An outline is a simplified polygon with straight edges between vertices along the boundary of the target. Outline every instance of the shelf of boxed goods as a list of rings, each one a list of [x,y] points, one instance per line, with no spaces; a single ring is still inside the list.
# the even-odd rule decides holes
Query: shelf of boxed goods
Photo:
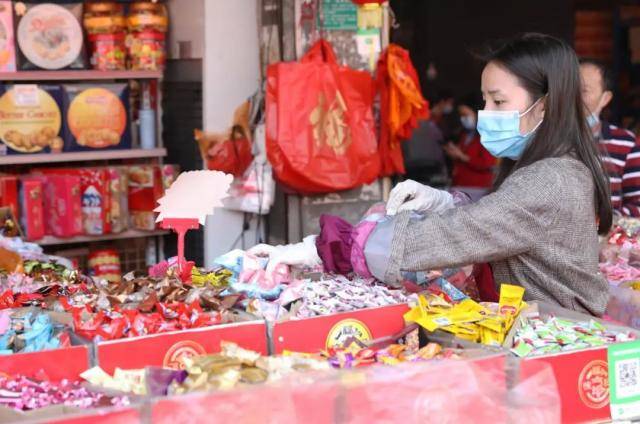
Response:
[[[82,243],[104,241],[136,238],[157,236],[161,236],[169,234],[169,231],[163,230],[145,231],[137,230],[128,230],[120,233],[116,233],[94,236],[80,236],[69,238],[59,238],[51,236],[46,236],[39,240],[35,240],[34,242],[43,246],[56,245]]]
[[[156,148],[152,149],[136,149],[82,152],[64,153],[54,153],[36,154],[16,155],[0,156],[0,165],[12,165],[33,164],[54,163],[115,160],[155,158],[161,158],[166,156],[167,152],[165,148]]]
[[[133,80],[156,79],[161,79],[163,75],[163,71],[109,71],[87,70],[79,70],[75,71],[69,70],[63,71],[28,71],[6,72],[0,72],[0,81],[85,81],[108,80]]]

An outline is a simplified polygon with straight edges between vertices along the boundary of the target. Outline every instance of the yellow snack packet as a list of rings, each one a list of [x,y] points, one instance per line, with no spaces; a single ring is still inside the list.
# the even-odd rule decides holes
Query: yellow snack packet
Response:
[[[520,286],[506,284],[502,284],[500,289],[499,310],[499,315],[510,316],[515,316],[521,308],[525,289]]]
[[[482,344],[492,346],[501,346],[504,341],[505,335],[504,333],[499,333],[491,330],[491,329],[484,327],[480,327],[480,340]]]

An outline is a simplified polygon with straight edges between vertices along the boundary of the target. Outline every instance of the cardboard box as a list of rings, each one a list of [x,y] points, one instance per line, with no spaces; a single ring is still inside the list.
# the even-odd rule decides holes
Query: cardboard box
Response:
[[[557,381],[562,404],[562,423],[598,422],[611,421],[611,416],[609,398],[609,387],[607,345],[588,349],[524,358],[523,362],[538,362],[547,363],[553,368]],[[515,334],[527,315],[538,311],[542,317],[555,316],[578,321],[588,321],[592,319],[604,325],[611,330],[632,332],[640,338],[640,332],[626,327],[617,326],[591,316],[568,310],[554,305],[541,304],[532,304],[527,310],[522,311],[508,335],[503,346],[509,349],[512,345]],[[522,375],[524,379],[530,368],[522,367]]]
[[[268,353],[266,325],[262,320],[244,323],[223,324],[205,328],[179,331],[152,335],[134,338],[101,342],[96,345],[96,355],[98,363],[107,373],[113,373],[116,367],[127,369],[138,369],[147,366],[160,366],[177,369],[182,366],[181,358],[220,351],[220,341],[228,341],[237,343],[244,348],[264,354]]]
[[[372,340],[400,332],[405,326],[403,315],[410,309],[406,304],[395,305],[317,317],[276,323],[273,327],[272,338],[274,354],[279,354],[286,350],[313,353],[333,346],[340,345],[347,338],[352,336],[364,341]]]
[[[63,238],[76,236],[83,233],[82,209],[81,194],[81,179],[79,176],[67,175],[50,175],[45,178],[45,215],[47,234]]]
[[[41,180],[28,177],[22,177],[20,184],[20,199],[22,210],[21,222],[27,240],[32,241],[41,239],[45,234],[43,200],[43,185]]]
[[[15,353],[10,355],[2,356],[0,362],[0,374],[13,375],[19,374],[34,378],[41,378],[44,374],[49,380],[74,379],[79,379],[81,373],[90,368],[90,345],[72,334],[73,319],[68,313],[47,312],[53,322],[67,326],[71,335],[72,346],[56,349],[25,353]],[[16,309],[20,313],[27,313],[31,308]]]
[[[161,172],[159,167],[154,165],[142,165],[129,167],[129,196],[128,203],[131,220],[131,227],[140,230],[153,230],[157,228],[155,221],[156,215],[154,211],[160,198],[164,192]]]

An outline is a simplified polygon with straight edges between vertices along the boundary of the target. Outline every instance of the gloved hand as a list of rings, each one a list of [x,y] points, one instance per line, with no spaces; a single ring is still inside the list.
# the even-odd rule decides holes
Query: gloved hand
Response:
[[[269,262],[267,266],[267,272],[274,270],[278,264],[284,264],[292,266],[308,267],[312,267],[322,264],[321,260],[317,252],[315,241],[318,235],[312,235],[303,239],[302,243],[276,246],[262,244],[255,246],[246,252],[258,256],[269,257]]]
[[[455,207],[453,197],[451,194],[445,191],[432,188],[426,185],[422,185],[412,180],[408,180],[399,184],[391,191],[389,199],[386,206],[387,214],[394,215],[399,212],[406,211],[428,212],[441,213],[447,210]]]

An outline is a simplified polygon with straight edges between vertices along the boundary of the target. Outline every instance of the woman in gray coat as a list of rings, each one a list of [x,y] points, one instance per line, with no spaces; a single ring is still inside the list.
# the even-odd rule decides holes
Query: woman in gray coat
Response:
[[[489,54],[482,76],[482,91],[486,109],[479,111],[478,126],[482,143],[493,155],[502,159],[501,168],[493,192],[476,203],[456,208],[449,193],[408,181],[400,184],[393,190],[386,211],[396,217],[377,227],[366,244],[379,245],[390,239],[387,263],[372,270],[375,276],[391,285],[401,281],[401,271],[413,271],[489,262],[496,285],[503,283],[519,284],[526,289],[525,299],[550,302],[575,310],[602,316],[608,299],[608,284],[598,271],[598,232],[604,234],[611,228],[612,216],[608,185],[594,140],[584,117],[578,61],[574,51],[560,39],[540,34],[527,34],[507,42]]]

